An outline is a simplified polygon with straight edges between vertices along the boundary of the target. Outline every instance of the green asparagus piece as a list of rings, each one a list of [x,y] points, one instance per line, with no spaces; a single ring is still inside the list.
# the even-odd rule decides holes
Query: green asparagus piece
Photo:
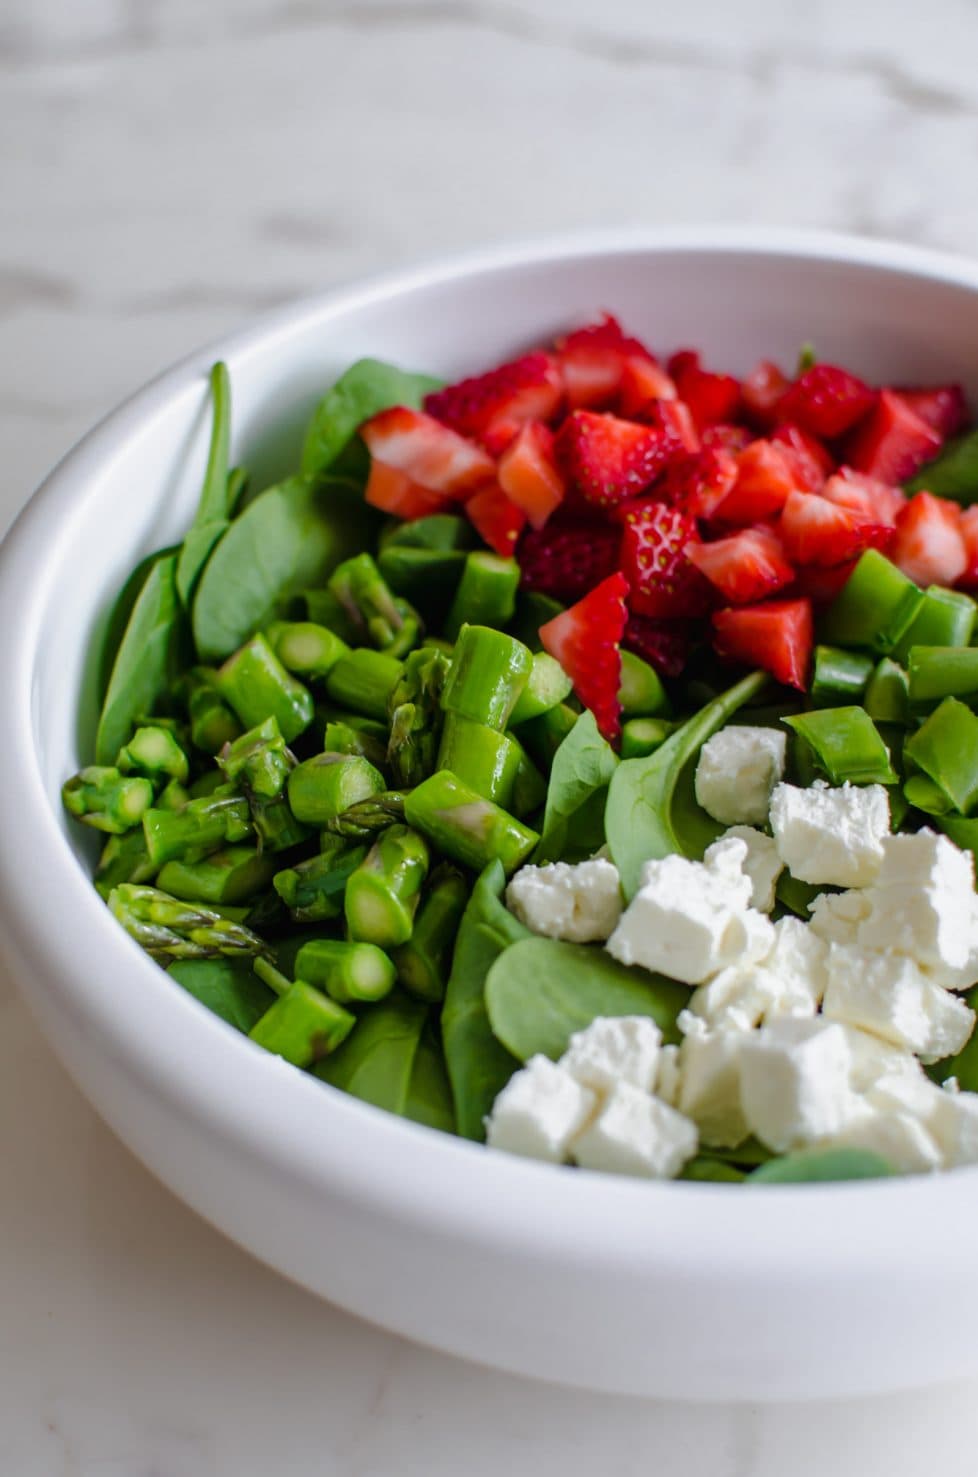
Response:
[[[391,545],[380,549],[377,560],[380,571],[394,592],[417,605],[428,615],[443,611],[459,582],[465,563],[465,554],[461,549],[441,550],[419,547]]]
[[[294,764],[274,715],[247,731],[224,748],[218,757],[217,763],[229,782],[238,783],[266,799],[275,798],[282,793]]]
[[[335,1050],[350,1033],[356,1023],[354,1016],[309,984],[297,979],[280,997],[259,1020],[249,1033],[250,1039],[267,1050],[282,1057],[296,1067],[306,1069]],[[264,973],[261,977],[269,982]]]
[[[621,681],[618,694],[624,716],[649,716],[667,714],[671,711],[669,700],[659,675],[651,665],[632,653],[622,650],[621,655]]]
[[[189,776],[189,762],[186,754],[171,730],[163,725],[138,727],[129,742],[120,751],[115,765],[122,774],[139,774],[155,782],[165,783],[164,777],[172,778],[184,784]]]
[[[311,622],[328,628],[349,646],[355,646],[361,640],[361,635],[357,627],[350,619],[335,594],[328,589],[303,591],[301,598],[305,611],[306,619]]]
[[[492,728],[465,718],[450,710],[445,716],[437,768],[451,771],[480,795],[505,808],[509,806],[523,751],[516,741]]]
[[[425,840],[406,825],[394,824],[380,834],[361,864],[348,879],[344,903],[348,934],[352,940],[372,943],[381,948],[396,947],[410,938],[422,887],[428,871],[429,853]]]
[[[355,840],[366,840],[384,830],[392,824],[403,822],[405,795],[397,791],[386,791],[356,803],[327,823],[323,836],[324,848],[328,834]]]
[[[153,876],[155,870],[149,860],[145,844],[145,839],[141,828],[134,828],[122,834],[110,834],[103,849],[95,873],[95,886],[104,900],[118,884],[129,882],[140,883],[149,881]]]
[[[549,771],[558,748],[576,724],[579,713],[566,703],[561,702],[538,717],[520,725],[517,736],[531,757],[542,770]]]
[[[445,634],[450,638],[457,638],[464,624],[501,628],[508,625],[514,614],[520,575],[519,567],[515,560],[484,551],[475,551],[467,555],[462,575],[444,624]]]
[[[334,703],[370,718],[387,720],[389,700],[404,671],[404,664],[398,659],[383,652],[360,648],[339,659],[326,677],[326,691]]]
[[[534,653],[527,683],[510,715],[509,724],[513,727],[536,718],[561,704],[571,694],[572,682],[555,658],[544,651]]]
[[[271,882],[275,865],[267,855],[253,847],[235,846],[216,851],[197,863],[174,859],[164,865],[157,878],[159,888],[177,898],[209,904],[235,906],[252,898]]]
[[[362,727],[355,728],[347,722],[330,721],[325,727],[323,745],[325,751],[335,753],[361,756],[378,768],[387,764],[387,747],[386,734],[381,739]]]
[[[324,832],[322,854],[276,873],[272,879],[275,890],[296,922],[318,922],[342,917],[346,881],[365,858],[368,849],[362,844],[351,844],[344,838]]]
[[[810,688],[813,704],[817,707],[842,706],[860,701],[873,670],[873,659],[863,654],[824,644],[815,646],[813,672]]]
[[[264,636],[259,634],[253,637],[224,663],[217,675],[219,689],[247,729],[260,724],[268,717],[275,717],[284,740],[289,743],[308,727],[314,717],[314,703],[309,691],[286,671]]]
[[[112,834],[121,834],[137,826],[153,802],[153,788],[149,779],[141,776],[122,776],[116,767],[88,766],[66,782],[62,789],[63,803],[68,812],[88,826]]]
[[[382,949],[368,942],[319,939],[303,944],[296,958],[296,974],[322,990],[341,1004],[375,1002],[387,996],[393,988],[397,975],[394,965]]]
[[[483,626],[465,625],[460,632],[442,696],[442,705],[444,709],[501,731],[505,729],[517,700],[526,686],[532,666],[532,655],[524,645],[501,632]]]
[[[190,801],[210,796],[216,793],[225,794],[232,788],[228,786],[224,775],[218,767],[208,769],[190,784],[188,791]]]
[[[967,706],[951,696],[940,704],[917,731],[905,740],[904,755],[937,785],[961,814],[966,816],[978,806],[978,718]]]
[[[206,753],[215,755],[228,743],[233,741],[242,731],[241,724],[218,690],[218,673],[211,668],[195,668],[189,673],[185,683],[187,707],[191,730],[191,737],[195,746]]]
[[[361,642],[366,641],[375,648],[395,656],[403,655],[415,645],[421,634],[420,621],[416,613],[404,599],[395,597],[370,554],[362,553],[341,563],[332,573],[327,587],[338,600],[347,617],[359,633]]]
[[[288,781],[288,798],[291,809],[297,820],[316,827],[325,826],[357,802],[381,794],[386,788],[383,776],[363,757],[322,752],[291,770]]]
[[[519,761],[514,778],[512,791],[508,806],[511,813],[521,820],[539,810],[545,804],[547,789],[547,782],[524,748],[511,734],[510,739],[519,748]]]
[[[508,875],[524,861],[539,841],[539,834],[525,826],[504,810],[481,797],[449,771],[441,770],[407,795],[405,802],[405,816],[409,824],[426,836],[433,846],[451,859],[480,872],[491,860],[498,859]]]
[[[387,751],[387,761],[396,785],[412,787],[427,777],[435,769],[442,718],[440,700],[450,663],[445,653],[428,646],[410,654],[404,665],[404,671],[390,697],[391,725]]]
[[[142,817],[147,851],[151,863],[156,869],[174,858],[194,863],[227,844],[235,844],[248,840],[254,833],[247,799],[225,784],[212,794],[191,800],[181,811],[173,812],[157,809],[148,809]]]
[[[415,917],[411,938],[393,952],[392,958],[401,982],[412,994],[425,1001],[440,1002],[444,996],[459,924],[467,903],[470,889],[462,875],[449,865],[443,863],[435,871]]]
[[[156,799],[156,807],[160,809],[174,811],[182,810],[192,797],[188,788],[178,780],[172,778],[164,787]]]
[[[676,728],[676,724],[666,719],[655,717],[634,718],[623,724],[620,750],[622,759],[644,757],[654,752]]]
[[[970,596],[938,586],[931,586],[924,591],[923,599],[910,625],[899,641],[893,653],[894,659],[906,667],[911,648],[917,646],[967,647],[972,639],[978,608]]]
[[[885,722],[907,725],[910,721],[909,683],[907,672],[889,657],[882,657],[876,665],[870,677],[863,696],[863,705],[870,718],[877,723]]]
[[[134,884],[121,884],[111,891],[107,900],[110,911],[136,942],[156,959],[255,955],[267,953],[266,946],[258,936],[242,925],[223,918],[214,910],[178,899],[154,887]]]
[[[348,644],[327,627],[310,622],[274,622],[267,630],[265,634],[278,659],[289,672],[314,679],[324,677],[339,658],[350,651]]]

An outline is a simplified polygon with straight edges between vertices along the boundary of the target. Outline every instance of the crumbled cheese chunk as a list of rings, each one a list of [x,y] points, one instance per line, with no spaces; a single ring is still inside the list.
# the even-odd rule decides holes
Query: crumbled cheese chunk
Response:
[[[679,1050],[680,1085],[677,1106],[682,1113],[696,1122],[703,1142],[711,1145],[732,1147],[742,1142],[750,1131],[744,1116],[741,1103],[740,1058],[743,1041],[750,1039],[746,1034],[732,1031],[710,1031],[702,1021],[684,1011],[679,1018],[680,1028],[686,1032]]]
[[[870,915],[871,904],[866,892],[853,890],[839,893],[827,893],[818,895],[809,906],[811,930],[822,940],[854,945],[857,941],[859,924]]]
[[[893,1081],[901,1076],[928,1082],[916,1057],[909,1051],[867,1031],[840,1023],[840,1027],[844,1030],[851,1054],[849,1081],[855,1092],[865,1094],[883,1079]]]
[[[627,1082],[620,1082],[606,1099],[600,1113],[574,1141],[572,1151],[576,1163],[583,1168],[660,1179],[674,1178],[696,1151],[698,1140],[696,1126],[672,1107]]]
[[[740,1048],[740,1088],[743,1113],[748,1128],[770,1148],[779,1153],[839,1135],[854,1116],[859,1100],[849,1085],[851,1054],[844,1030],[830,1022],[793,1020],[778,1021],[743,1039]]]
[[[597,1102],[596,1095],[565,1070],[542,1055],[531,1057],[523,1069],[515,1073],[497,1097],[487,1123],[487,1144],[516,1154],[557,1163],[566,1161],[571,1143],[585,1126],[593,1113]]]
[[[799,919],[788,916],[772,926],[770,950],[756,963],[732,966],[722,971],[696,990],[690,1000],[690,1010],[719,1030],[751,1030],[763,1021],[783,1017],[812,1017],[816,1012],[826,985],[827,945]]]
[[[899,1109],[863,1106],[843,1129],[829,1140],[833,1147],[845,1147],[865,1149],[879,1154],[899,1173],[917,1173],[933,1171],[941,1167],[943,1159],[942,1151],[934,1136],[920,1120],[910,1113]]]
[[[695,791],[697,802],[712,817],[726,825],[739,823],[766,824],[771,791],[784,772],[786,737],[783,731],[767,728],[730,725],[722,729],[703,744],[695,775]]]
[[[926,1124],[940,1146],[945,1166],[949,1168],[978,1163],[978,1092],[960,1091],[940,1093],[940,1100]]]
[[[910,957],[888,953],[877,953],[833,943],[830,947],[828,968],[829,980],[823,1003],[824,1016],[874,1033],[919,1055],[926,1062],[932,1062],[959,1051],[970,1035],[976,1018],[964,1003],[929,979]]]
[[[628,1017],[599,1017],[584,1030],[572,1035],[568,1049],[560,1059],[559,1065],[585,1086],[600,1094],[611,1092],[618,1082],[626,1082],[647,1092],[654,1091],[658,1071],[661,1037],[660,1029],[651,1018],[643,1016]]]
[[[776,787],[771,798],[770,821],[780,856],[795,878],[814,884],[832,884],[851,887],[863,887],[876,877],[884,856],[882,843],[889,830],[889,804],[886,790],[882,785],[829,787],[817,781],[806,789],[783,783]]]
[[[526,865],[515,874],[507,887],[506,902],[511,911],[531,930],[547,937],[575,942],[605,941],[613,931],[621,913],[622,904],[618,871],[611,861],[603,858],[593,858],[575,865],[559,862],[542,866]]]
[[[865,890],[866,914],[857,927],[857,942],[862,948],[891,951],[910,956],[930,971],[934,979],[960,989],[978,980],[978,901],[975,896],[972,854],[961,851],[946,837],[924,829],[917,833],[888,837],[884,847],[884,860],[875,884]]]
[[[751,906],[762,912],[769,912],[774,907],[776,882],[784,866],[773,838],[752,826],[738,825],[728,829],[719,842],[708,848],[703,860],[708,864],[716,847],[731,840],[740,840],[746,845],[746,855],[741,864],[743,872],[751,882]]]
[[[679,1046],[674,1044],[665,1044],[659,1052],[657,1077],[654,1087],[655,1095],[670,1106],[677,1106],[680,1086]]]

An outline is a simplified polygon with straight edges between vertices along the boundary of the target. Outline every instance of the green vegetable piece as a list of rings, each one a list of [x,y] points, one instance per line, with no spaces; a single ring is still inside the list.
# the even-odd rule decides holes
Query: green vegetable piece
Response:
[[[710,826],[693,798],[692,774],[702,745],[763,687],[767,675],[760,671],[747,676],[684,723],[650,757],[621,761],[611,778],[605,819],[608,844],[620,874],[625,898],[631,900],[638,888],[641,869],[646,861],[675,853],[695,856],[720,830]]]
[[[299,599],[307,620],[312,623],[323,626],[330,630],[349,646],[355,646],[360,639],[358,631],[334,593],[327,589],[307,589],[301,592]]]
[[[404,822],[405,794],[395,791],[385,791],[357,802],[326,823],[323,839],[325,848],[327,833],[354,840],[368,840],[393,824]]]
[[[923,591],[877,550],[868,549],[863,554],[843,588],[823,613],[820,622],[820,634],[823,641],[846,646],[865,647],[884,655],[893,653],[912,623],[924,599]]]
[[[598,731],[593,714],[588,710],[581,714],[554,756],[548,788],[542,835],[535,857],[535,863],[567,858],[574,838],[578,844],[573,849],[588,852],[596,848],[590,844],[594,837],[585,832],[582,843],[580,836],[572,838],[575,819],[579,821],[586,806],[595,796],[604,794],[618,767],[618,759],[611,747]]]
[[[274,717],[283,738],[288,744],[308,727],[314,716],[313,698],[306,688],[286,671],[263,635],[253,637],[227,660],[217,673],[219,690],[247,729],[259,725],[267,718]]]
[[[651,665],[632,653],[622,650],[621,655],[621,683],[618,694],[624,716],[649,716],[667,714],[671,711],[670,702],[659,675]]]
[[[109,895],[107,901],[110,912],[135,941],[154,958],[206,958],[222,955],[236,957],[263,954],[267,950],[262,940],[243,925],[224,919],[213,909],[179,900],[154,887],[134,884],[119,884]]]
[[[429,851],[424,839],[405,825],[395,824],[380,834],[361,864],[348,879],[344,904],[348,935],[351,939],[375,944],[380,948],[393,948],[404,943],[412,936],[413,921],[429,866]]]
[[[819,645],[815,649],[812,681],[810,689],[812,700],[817,708],[831,707],[857,702],[860,698],[873,670],[872,659],[859,653],[847,651],[838,647]]]
[[[167,972],[181,987],[212,1012],[246,1035],[274,1003],[276,995],[256,977],[249,961],[218,957],[209,959],[179,959],[170,964]]]
[[[795,378],[799,378],[818,363],[814,347],[811,342],[806,341],[800,348],[795,373]]]
[[[639,1015],[655,1019],[668,1043],[680,1040],[676,1017],[689,1001],[689,989],[646,970],[617,963],[602,947],[563,942],[533,936],[513,944],[491,965],[486,982],[485,995],[490,1024],[497,1038],[522,1062],[539,1053],[556,1060],[568,1047],[572,1035],[590,1025],[597,1017]]]
[[[390,696],[391,723],[386,756],[395,784],[410,788],[420,783],[432,773],[436,766],[442,725],[441,696],[450,662],[443,652],[428,646],[407,656],[402,675]]]
[[[917,731],[906,739],[903,753],[940,788],[958,811],[966,816],[978,802],[978,717],[967,707],[955,698],[946,698]]]
[[[968,505],[978,499],[978,432],[970,431],[947,442],[936,458],[923,466],[905,485],[909,493],[924,491]]]
[[[177,562],[176,585],[182,603],[188,607],[200,574],[212,550],[229,525],[235,490],[229,482],[229,463],[231,408],[231,392],[229,375],[225,364],[218,362],[211,368],[210,381],[213,416],[209,450],[203,485],[193,523],[185,537]]]
[[[493,1035],[485,1003],[485,982],[494,960],[511,944],[530,937],[529,931],[508,911],[501,900],[506,877],[499,861],[492,861],[476,881],[460,925],[441,1018],[444,1052],[455,1105],[457,1134],[479,1142],[485,1139],[484,1122],[498,1094],[520,1064]]]
[[[94,881],[97,891],[105,900],[116,885],[129,882],[140,883],[150,881],[156,872],[149,860],[142,828],[134,828],[120,834],[109,834],[96,868]]]
[[[169,776],[183,783],[187,780],[189,773],[189,762],[186,754],[171,731],[165,727],[153,725],[138,728],[129,741],[119,752],[115,765],[122,774],[141,774],[153,781],[162,780],[163,776]]]
[[[365,758],[377,768],[387,764],[387,738],[381,739],[361,728],[356,728],[347,722],[329,721],[325,728],[323,742],[324,751],[340,754],[357,755]]]
[[[87,766],[62,786],[62,801],[68,813],[88,826],[110,834],[121,834],[137,826],[153,802],[153,789],[149,779],[139,776],[122,776],[117,768],[104,766]]]
[[[848,782],[856,784],[895,784],[898,778],[891,764],[889,753],[874,723],[861,706],[827,708],[784,718],[784,723],[808,743],[819,767],[836,786]]]
[[[322,1081],[372,1105],[403,1116],[409,1102],[413,1072],[427,1016],[427,1007],[409,997],[394,993],[378,1004],[365,1007],[358,1015],[356,1029],[340,1049],[316,1066],[315,1073]]]
[[[907,778],[903,785],[903,794],[908,804],[931,815],[942,816],[954,809],[951,801],[943,789],[926,775],[917,773]]]
[[[442,1048],[438,1037],[429,1020],[425,1025],[420,1038],[412,1069],[407,1100],[404,1107],[404,1116],[425,1126],[447,1133],[455,1133],[455,1119],[453,1099]]]
[[[510,716],[510,726],[516,726],[534,719],[563,703],[572,691],[572,682],[558,662],[546,652],[541,651],[534,654],[527,682]]]
[[[198,861],[227,844],[236,844],[251,838],[253,831],[248,800],[224,785],[212,794],[193,799],[181,811],[175,812],[152,808],[143,814],[143,827],[147,851],[151,864],[157,869],[174,858],[190,862]]]
[[[479,871],[494,859],[499,859],[507,875],[523,862],[539,841],[539,836],[500,807],[481,797],[449,771],[442,769],[408,794],[405,799],[405,818],[449,859]]]
[[[282,622],[272,622],[265,634],[279,661],[289,672],[314,679],[324,677],[340,658],[348,654],[350,647],[330,629],[312,622]]]
[[[235,846],[212,853],[200,861],[173,860],[163,865],[156,883],[164,891],[178,898],[210,904],[236,905],[251,899],[271,882],[275,864],[268,856],[254,848]]]
[[[97,700],[100,705],[104,700],[115,661],[135,604],[153,566],[161,559],[179,553],[179,545],[152,552],[139,561],[126,580],[109,611],[99,645],[96,679]]]
[[[114,662],[96,733],[95,756],[97,765],[106,766],[113,764],[118,752],[128,740],[140,716],[152,712],[170,686],[180,663],[186,635],[186,624],[176,588],[176,555],[168,554],[157,558],[150,569],[135,601]]]
[[[488,551],[478,550],[467,555],[461,577],[444,624],[445,635],[452,639],[457,638],[464,624],[499,628],[508,625],[514,614],[520,571],[515,559],[502,557]]]
[[[547,793],[547,782],[521,745],[515,739],[511,739],[517,746],[519,753],[518,765],[514,776],[512,791],[508,806],[512,814],[521,820],[533,815],[544,805]]]
[[[296,960],[296,974],[328,994],[341,1004],[375,1002],[389,995],[397,978],[394,965],[382,949],[369,942],[321,939],[308,942],[299,950]]]
[[[427,891],[416,914],[410,939],[395,950],[392,956],[400,981],[410,993],[423,1000],[436,1003],[444,998],[453,949],[460,922],[468,900],[469,889],[464,877],[453,868],[443,863],[433,874]]]
[[[333,702],[370,718],[384,720],[388,715],[388,707],[391,697],[405,670],[403,662],[388,654],[362,647],[337,660],[326,679],[326,690]]]
[[[877,723],[892,723],[906,726],[910,720],[909,685],[907,672],[889,657],[882,657],[874,668],[864,693],[863,705],[870,718]]]
[[[226,747],[218,759],[219,766],[230,783],[240,783],[264,798],[271,799],[281,794],[294,765],[276,719],[273,715],[247,731]]]
[[[451,771],[480,795],[505,808],[509,806],[522,753],[520,746],[506,734],[450,711],[445,716],[437,763],[438,768]]]
[[[530,651],[519,642],[501,632],[483,626],[465,625],[460,632],[442,696],[442,705],[445,710],[501,731],[505,729],[515,705],[527,683],[533,663]]]
[[[623,724],[620,747],[622,760],[645,757],[655,752],[678,726],[665,718],[633,718]]]
[[[156,808],[173,811],[182,810],[192,797],[188,788],[176,779],[170,779],[158,795],[156,802]]]
[[[403,599],[395,598],[371,555],[363,552],[337,566],[330,577],[328,588],[337,599],[351,625],[357,632],[359,645],[368,644],[393,656],[402,656],[415,645],[420,635],[420,623],[416,612]]]
[[[467,555],[460,549],[440,550],[431,548],[394,545],[379,550],[377,561],[381,573],[394,593],[411,602],[428,616],[441,622],[461,577]]]
[[[567,703],[561,703],[536,718],[521,724],[517,736],[535,762],[544,770],[549,772],[557,750],[575,725],[581,714]]]
[[[542,648],[539,633],[540,628],[564,610],[565,606],[557,600],[539,592],[522,591],[518,594],[515,617],[511,624],[511,633],[531,650],[536,655]]]
[[[368,524],[366,509],[353,489],[339,482],[315,486],[305,478],[292,478],[261,493],[235,518],[214,549],[201,576],[193,606],[193,631],[199,658],[206,663],[223,660],[285,611],[291,599],[307,589],[322,585],[336,564],[364,545]]]
[[[894,650],[893,655],[897,661],[906,666],[912,646],[925,646],[967,647],[972,638],[978,608],[972,598],[965,594],[949,590],[939,586],[931,586],[926,591],[913,619]]]
[[[300,1068],[307,1068],[321,1061],[335,1051],[350,1034],[357,1018],[307,983],[300,980],[290,986],[274,1003],[251,1029],[248,1034],[252,1041]]]
[[[378,544],[381,556],[392,549],[404,547],[443,552],[457,551],[463,554],[477,543],[477,536],[469,520],[457,514],[435,514],[408,521],[391,520],[382,533]]]
[[[242,728],[236,716],[225,702],[217,687],[217,673],[213,669],[197,667],[190,671],[184,681],[193,744],[207,754],[214,755],[241,734]]]
[[[276,873],[271,880],[276,892],[297,922],[319,922],[341,917],[347,880],[367,855],[363,844],[351,844],[343,838],[324,833],[324,851],[319,855]]]
[[[870,1150],[851,1147],[800,1149],[773,1159],[753,1171],[746,1179],[746,1184],[782,1184],[832,1182],[894,1176],[896,1172],[892,1165],[882,1156]]]
[[[290,772],[288,783],[288,801],[296,819],[314,827],[322,827],[358,802],[383,793],[386,787],[383,777],[367,760],[357,756],[323,753],[303,762]]]
[[[301,460],[301,471],[309,477],[318,478],[330,469],[354,440],[361,425],[382,410],[395,406],[421,409],[425,395],[439,388],[441,383],[425,375],[410,373],[378,360],[363,358],[348,368],[319,402],[306,433]]]
[[[974,700],[978,695],[978,647],[915,646],[910,649],[908,661],[908,681],[910,701],[919,707],[934,704],[946,697]]]
[[[699,1182],[742,1183],[746,1177],[744,1171],[722,1160],[706,1155],[698,1155],[686,1163],[678,1177],[681,1180]]]

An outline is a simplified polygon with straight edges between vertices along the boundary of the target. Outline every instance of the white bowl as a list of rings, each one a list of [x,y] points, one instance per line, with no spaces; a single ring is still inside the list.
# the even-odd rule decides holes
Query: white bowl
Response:
[[[804,339],[867,378],[902,382],[959,378],[978,393],[978,268],[968,263],[879,243],[792,233],[693,231],[581,239],[489,253],[307,300],[191,358],[138,393],[72,450],[21,516],[0,553],[0,706],[5,716],[0,788],[3,951],[50,1041],[79,1086],[126,1144],[174,1191],[241,1245],[318,1294],[412,1338],[514,1371],[611,1391],[679,1397],[777,1399],[871,1392],[978,1371],[978,1287],[968,1229],[978,1209],[978,1170],[888,1182],[753,1190],[701,1184],[652,1184],[529,1163],[410,1124],[357,1102],[268,1056],[179,990],[114,923],[89,882],[91,856],[62,816],[58,787],[86,758],[94,720],[89,650],[111,598],[137,557],[176,538],[188,523],[202,474],[207,426],[206,368],[218,353],[229,362],[234,394],[235,453],[264,479],[295,463],[299,429],[322,389],[354,358],[371,354],[449,377],[476,370],[607,308],[659,350],[696,345],[713,365],[743,373],[763,354],[791,364]]]

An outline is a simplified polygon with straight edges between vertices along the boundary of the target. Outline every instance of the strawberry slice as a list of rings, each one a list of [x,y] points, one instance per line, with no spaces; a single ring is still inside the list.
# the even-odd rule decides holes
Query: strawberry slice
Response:
[[[782,448],[787,456],[795,478],[795,484],[801,491],[816,492],[821,489],[826,479],[834,470],[835,462],[828,450],[817,438],[793,423],[786,423],[777,427],[771,434],[770,441]]]
[[[681,448],[672,432],[636,424],[605,413],[575,409],[564,422],[557,436],[558,459],[570,483],[585,500],[596,506],[610,508],[641,492],[655,480]]]
[[[703,447],[737,453],[745,449],[753,439],[751,431],[746,427],[729,423],[720,422],[701,428],[701,441]]]
[[[644,351],[628,353],[623,362],[618,397],[618,409],[625,418],[635,417],[649,401],[668,403],[676,401],[677,393],[675,385],[663,368]]]
[[[814,435],[829,439],[842,435],[867,416],[876,401],[876,393],[863,381],[842,368],[818,362],[798,377],[780,399],[777,409],[779,419],[793,421]]]
[[[668,370],[674,381],[679,397],[686,402],[699,429],[715,423],[735,420],[740,408],[740,384],[733,376],[709,372],[702,368],[699,353],[684,349],[668,360]]]
[[[701,440],[689,408],[684,402],[676,398],[653,398],[645,402],[634,414],[635,419],[673,434],[684,451],[690,454],[698,453],[701,448]]]
[[[830,501],[859,513],[868,521],[891,527],[895,526],[897,515],[907,499],[902,490],[844,466],[837,473],[828,478],[821,489],[821,495]]]
[[[691,543],[698,540],[697,521],[690,515],[655,498],[628,504],[620,514],[623,530],[620,559],[622,571],[628,580],[630,609],[640,615],[673,619],[705,614],[711,604],[709,584],[689,560],[686,550]]]
[[[596,520],[567,522],[553,519],[541,531],[528,530],[520,542],[517,555],[521,573],[521,587],[565,601],[576,600],[618,569],[622,530],[615,525]]]
[[[426,413],[402,407],[395,407],[381,412],[363,425],[360,433],[373,457],[390,467],[405,473],[411,480],[429,491],[450,497],[463,496],[495,475],[495,465],[485,451]]]
[[[509,499],[497,483],[489,483],[468,498],[465,504],[466,515],[486,544],[502,557],[513,556],[519,536],[526,524],[526,514]]]
[[[675,395],[675,388],[657,365],[654,358],[639,340],[625,335],[618,321],[608,313],[600,321],[574,331],[556,342],[556,358],[571,408],[601,408],[611,405],[622,389],[627,364],[632,361],[628,381],[629,398],[641,394],[640,379],[655,369],[654,385],[667,388],[653,388],[641,396],[643,400],[671,391]]]
[[[545,650],[559,662],[572,682],[579,700],[593,712],[600,733],[611,742],[620,734],[621,707],[618,695],[621,679],[620,645],[626,622],[627,581],[622,573],[617,572],[604,580],[580,601],[539,628],[539,638]]]
[[[757,601],[790,583],[794,578],[794,570],[786,558],[780,539],[774,531],[761,525],[709,543],[694,542],[687,546],[687,557],[733,605]]]
[[[741,399],[744,412],[759,427],[766,429],[774,423],[779,402],[789,387],[790,382],[778,365],[769,360],[761,360],[741,384]]]
[[[786,685],[805,690],[814,637],[812,607],[809,598],[791,600],[771,601],[758,605],[719,610],[713,614],[714,645],[719,655],[745,664],[762,668]]]
[[[850,559],[868,547],[883,548],[892,536],[892,528],[870,522],[860,513],[815,494],[792,491],[785,504],[779,526],[786,554],[798,565],[830,567]]]
[[[978,589],[978,505],[973,505],[963,510],[960,519],[960,529],[964,542],[968,562],[958,581],[958,585],[968,590]]]
[[[563,385],[555,359],[549,354],[536,351],[483,374],[468,378],[426,396],[424,406],[429,415],[460,434],[477,440],[496,455],[504,448],[525,422],[532,420],[548,420],[557,413],[563,397]]]
[[[688,661],[691,641],[689,624],[685,621],[665,621],[629,614],[621,645],[652,665],[663,676],[676,677],[682,672]]]
[[[911,498],[899,512],[896,522],[896,530],[889,556],[908,577],[924,587],[933,584],[953,586],[968,569],[968,552],[961,526],[961,510],[957,505],[926,492],[920,492]]]
[[[876,407],[864,424],[857,429],[846,445],[846,455],[842,458],[856,470],[889,484],[902,484],[941,449],[942,438],[899,394],[887,389],[880,391]]]
[[[726,523],[745,525],[753,524],[778,512],[797,485],[795,472],[788,451],[768,440],[757,439],[738,455],[737,479],[732,491],[714,510],[714,517]]]
[[[407,474],[376,460],[372,460],[364,495],[365,501],[372,506],[406,520],[413,520],[441,510],[444,506],[444,501],[412,481]]]
[[[678,459],[669,465],[662,488],[662,499],[698,518],[710,519],[732,490],[737,481],[738,463],[734,455],[723,449],[705,447],[697,456]]]
[[[894,391],[907,406],[943,438],[954,435],[966,428],[970,419],[963,389],[960,384],[953,383],[931,388],[907,388]]]
[[[531,421],[525,424],[501,456],[498,466],[498,480],[507,497],[524,512],[535,530],[542,527],[564,498],[566,485],[556,460],[553,432],[543,422]]]

